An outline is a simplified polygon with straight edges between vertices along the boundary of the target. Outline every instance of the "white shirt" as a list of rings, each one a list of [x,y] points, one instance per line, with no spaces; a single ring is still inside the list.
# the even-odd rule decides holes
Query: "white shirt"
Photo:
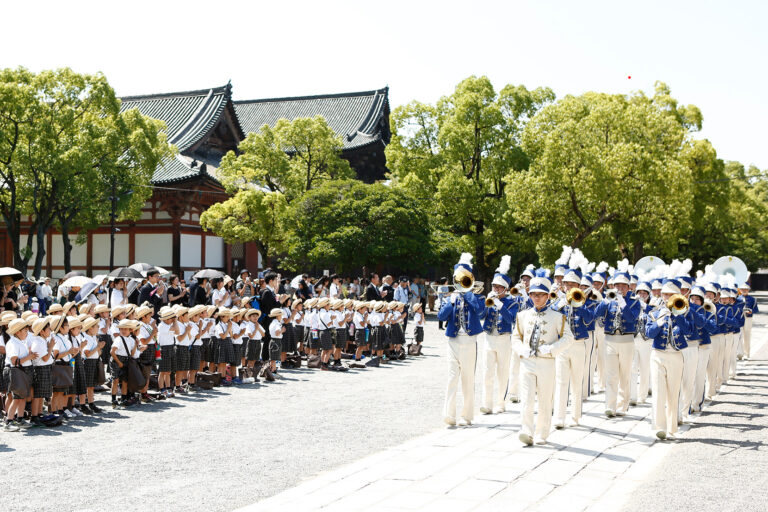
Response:
[[[249,322],[247,332],[249,338],[256,340],[261,340],[263,336],[262,333],[262,329],[258,328],[261,327],[255,322]]]
[[[114,351],[116,346],[116,355],[126,357],[127,357],[131,354],[128,353],[133,350],[133,347],[137,344],[133,336],[118,336],[114,341],[112,347]],[[140,354],[137,350],[137,358],[139,353]],[[125,348],[129,351],[127,353]]]
[[[363,329],[365,328],[363,324],[364,320],[364,316],[363,314],[359,312],[355,312],[353,316],[353,322],[356,330],[357,329]]]
[[[274,318],[271,323],[269,327],[270,335],[273,339],[282,339],[282,331],[283,325],[281,320]]]
[[[31,366],[33,361],[29,360],[21,363],[20,359],[29,356],[29,351],[26,342],[18,339],[14,336],[12,336],[6,344],[6,354],[5,365],[8,367],[14,366],[11,358],[15,357],[19,358],[17,365],[19,364],[24,367]]]
[[[324,309],[323,309],[318,312],[318,321],[317,330],[325,330],[329,328],[333,328],[333,321],[332,312]]]
[[[419,312],[415,312],[417,313],[414,313],[414,321],[417,326],[423,326],[424,324],[424,319],[423,315]]]
[[[211,326],[204,334],[202,339],[210,339],[212,335],[214,319],[209,317],[208,318],[204,318],[202,319],[202,323],[200,325],[201,329],[205,329],[207,325],[211,325]]]
[[[140,326],[139,335],[139,342],[144,339],[149,338],[147,345],[151,344],[155,341],[151,338],[152,333],[152,329],[150,325],[142,322]]]
[[[227,332],[228,327],[228,323],[222,322],[220,321],[216,326],[214,330],[215,337],[217,338],[221,338],[221,336],[226,334]]]
[[[119,305],[123,305],[125,302],[124,297],[123,290],[118,289],[114,288],[116,289],[112,289],[110,301],[110,308],[114,308]]]
[[[226,298],[220,305],[218,301],[223,299],[227,293],[227,288],[223,287],[219,289],[214,289],[212,293],[212,304],[217,306],[228,307],[231,305],[231,298]]]
[[[113,339],[118,336],[120,335],[118,325],[119,321],[113,320],[113,321],[109,328],[108,333]]]
[[[39,285],[37,291],[37,296],[39,299],[52,298],[52,290],[49,284],[42,284],[44,285]]]
[[[335,298],[339,298],[340,296],[340,290],[339,286],[334,283],[331,283],[330,288],[330,297]]]
[[[164,322],[160,322],[158,325],[158,331],[157,335],[158,345],[163,346],[170,346],[174,345],[175,339],[173,332],[171,332],[171,328],[174,324],[168,324]]]
[[[100,316],[98,326],[98,334],[110,334],[106,331],[107,323],[107,319],[105,318],[101,318]]]
[[[54,335],[56,342],[52,350],[58,351],[59,355],[72,349],[72,344],[69,339],[69,336],[58,333]],[[67,362],[71,360],[71,355],[67,355],[59,358],[59,360]]]
[[[243,338],[245,334],[245,325],[242,323],[233,323],[232,336],[232,341],[234,345],[239,345],[243,343]]]
[[[83,337],[86,342],[85,350],[90,351],[95,350],[98,346],[98,341],[95,336],[91,336],[87,334],[84,334]],[[95,351],[91,356],[86,356],[87,359],[98,359],[100,356],[99,351]]]
[[[200,331],[200,329],[197,324],[193,323],[192,324],[192,328],[190,332],[190,339],[194,341],[192,341],[192,345],[197,346],[202,346],[203,342],[202,343],[202,338],[196,339]]]
[[[178,330],[179,334],[175,336],[176,344],[182,346],[191,346],[191,340],[189,334],[185,334],[189,325],[189,322],[177,322],[178,326]]]
[[[42,360],[48,353],[48,340],[42,337],[34,335],[31,332],[25,340],[30,351],[39,354],[38,358],[32,360],[32,366],[44,366],[53,364],[53,356],[49,357],[47,361]]]

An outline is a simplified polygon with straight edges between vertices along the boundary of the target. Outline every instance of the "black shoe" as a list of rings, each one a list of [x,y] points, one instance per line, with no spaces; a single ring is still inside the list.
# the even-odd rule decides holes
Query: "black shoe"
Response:
[[[30,423],[31,423],[33,427],[44,427],[45,425],[39,416],[36,416],[31,418]]]
[[[85,404],[79,406],[79,410],[85,414],[86,415],[92,415],[93,413],[87,404]]]
[[[92,403],[88,405],[90,406],[89,407],[92,412],[97,414],[103,412],[103,410],[95,405],[96,404]]]

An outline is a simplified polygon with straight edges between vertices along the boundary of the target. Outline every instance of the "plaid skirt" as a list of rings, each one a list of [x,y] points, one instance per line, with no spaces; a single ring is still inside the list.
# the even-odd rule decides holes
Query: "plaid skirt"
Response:
[[[306,338],[305,345],[311,349],[318,349],[320,346],[320,336],[321,332],[316,330],[306,329]]]
[[[221,339],[217,337],[213,337],[215,338],[211,338],[210,351],[210,357],[208,360],[209,362],[216,363],[218,358],[219,348],[220,343]]]
[[[218,351],[216,361],[219,364],[227,363],[232,365],[236,364],[235,355],[231,338],[227,337],[228,338],[220,339],[218,341]]]
[[[246,354],[246,361],[256,361],[260,359],[261,347],[261,340],[249,339],[248,342]]]
[[[269,344],[269,361],[280,361],[280,355],[282,346],[281,343],[281,339],[277,339],[273,338]]]
[[[154,364],[155,358],[156,344],[152,343],[147,345],[147,347],[144,351],[140,353],[139,362],[145,365],[150,365],[150,366]]]
[[[6,390],[7,390],[10,384],[10,367],[4,367],[2,380],[4,381]],[[34,366],[27,366],[21,368],[27,375],[34,384]],[[21,399],[24,398],[19,396],[14,393],[11,393],[13,399]]]
[[[51,398],[53,387],[52,389],[51,366],[53,366],[49,364],[42,366],[35,366],[34,369],[33,383],[34,391],[34,398]]]
[[[400,323],[390,326],[390,343],[394,345],[401,345],[405,343],[405,339],[402,327]]]
[[[116,355],[118,359],[123,366],[123,368],[120,367],[117,362],[113,359],[111,360],[109,365],[110,369],[110,372],[114,379],[121,380],[122,376],[124,370],[128,360],[128,356],[124,356]]]
[[[70,394],[75,394],[80,395],[86,393],[86,381],[84,364],[81,356],[79,354],[75,356],[74,379],[73,387]]]
[[[174,369],[178,372],[184,372],[190,370],[190,351],[189,347],[181,345],[177,345],[175,348],[175,365]]]
[[[380,332],[382,349],[386,349],[390,347],[391,341],[391,331],[390,326],[380,326],[379,329]]]
[[[364,328],[360,329],[356,329],[355,332],[355,343],[359,346],[364,346],[367,344],[366,335],[366,330],[367,329]]]
[[[414,333],[415,341],[418,343],[422,343],[424,338],[424,328],[421,326],[417,326]]]
[[[282,341],[282,351],[287,353],[295,351],[295,336],[292,324],[286,324],[285,326],[286,330],[283,334]]]
[[[99,359],[90,359],[88,358],[84,360],[84,366],[85,384],[86,388],[91,388],[95,387],[98,374],[98,365],[101,364]]]
[[[159,362],[159,372],[172,372],[176,370],[175,359],[175,347],[172,345],[165,345],[160,347],[161,349],[161,359]]]
[[[375,326],[370,328],[369,340],[372,350],[383,350],[383,341],[382,326]]]
[[[196,345],[190,346],[189,355],[189,369],[192,371],[198,371],[201,363],[202,346]]]
[[[8,388],[7,389],[7,384],[4,378],[0,375],[0,393],[6,393]],[[5,358],[5,354],[0,354],[0,368],[4,368]]]
[[[332,350],[334,345],[333,344],[333,335],[331,329],[327,329],[320,331],[320,336],[319,341],[320,339],[319,348],[322,350]]]
[[[109,335],[98,335],[97,338],[100,341],[106,342],[101,352],[101,359],[103,363],[109,365],[112,361],[110,353],[113,341],[112,337]]]
[[[233,349],[235,364],[239,365],[243,358],[245,354],[246,345],[243,343],[237,344],[233,343]]]
[[[349,338],[348,328],[335,328],[336,336],[334,340],[334,344],[336,348],[344,349],[345,348]]]
[[[293,325],[293,330],[294,338],[296,343],[304,343],[305,341],[305,330],[304,326],[300,325]]]
[[[201,357],[202,361],[208,362],[213,360],[212,345],[211,338],[202,338]]]

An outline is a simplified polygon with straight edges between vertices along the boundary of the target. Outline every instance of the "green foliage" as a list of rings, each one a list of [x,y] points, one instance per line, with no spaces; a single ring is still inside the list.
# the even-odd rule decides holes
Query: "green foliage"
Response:
[[[354,180],[325,182],[291,204],[288,222],[292,227],[287,245],[287,258],[282,265],[296,269],[304,268],[308,265],[333,265],[339,270],[359,269],[364,266],[372,267],[383,262],[404,269],[419,269],[430,262],[430,233],[426,211],[421,202],[403,189],[390,187],[382,184],[367,184]]]
[[[450,264],[463,249],[473,252],[477,277],[486,277],[503,254],[513,254],[513,264],[518,266],[531,257],[532,246],[530,236],[507,212],[508,183],[529,166],[529,159],[521,147],[521,133],[527,122],[541,107],[554,100],[554,93],[548,88],[529,90],[522,86],[507,85],[498,94],[487,77],[472,76],[458,84],[453,94],[442,98],[434,105],[414,102],[394,110],[391,117],[393,136],[386,153],[395,186],[408,190],[428,207],[430,227],[435,243],[434,252],[443,264]]]
[[[0,208],[14,247],[14,264],[21,269],[26,267],[31,251],[20,248],[20,214],[29,215],[32,225],[27,236],[27,248],[31,249],[33,235],[37,237],[37,249],[35,253],[35,275],[39,275],[44,254],[44,234],[56,222],[65,230],[71,227],[89,228],[105,221],[111,204],[105,198],[112,193],[108,184],[118,180],[124,187],[136,187],[134,196],[119,203],[119,214],[125,216],[136,215],[141,205],[151,192],[149,181],[159,160],[173,153],[161,131],[162,123],[142,116],[136,111],[119,114],[119,101],[103,75],[78,74],[67,68],[35,74],[20,68],[0,71]]]

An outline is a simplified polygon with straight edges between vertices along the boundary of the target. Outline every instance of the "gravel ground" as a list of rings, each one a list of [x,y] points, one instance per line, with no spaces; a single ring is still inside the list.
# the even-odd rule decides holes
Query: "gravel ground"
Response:
[[[285,370],[281,381],[205,391],[162,402],[118,411],[109,410],[97,417],[78,418],[57,429],[31,429],[24,433],[0,433],[0,463],[7,477],[0,491],[0,510],[191,510],[224,511],[247,505],[291,487],[307,478],[441,427],[441,411],[446,371],[443,340],[433,319],[425,326],[424,356],[371,369],[351,370],[344,374],[307,369]],[[107,409],[109,394],[97,396],[97,404]],[[53,492],[52,482],[68,482]]]
[[[675,446],[654,471],[655,476],[637,489],[627,501],[624,509],[629,512],[644,512],[656,510],[695,511],[707,510],[728,511],[768,511],[768,395],[768,343],[764,343],[759,351],[752,354],[752,360],[741,363],[737,378],[722,388],[720,393],[687,433],[675,442]],[[762,313],[756,317],[753,329],[753,347],[756,339],[765,339],[768,334],[768,315]],[[756,292],[762,311],[768,311],[768,294]]]

